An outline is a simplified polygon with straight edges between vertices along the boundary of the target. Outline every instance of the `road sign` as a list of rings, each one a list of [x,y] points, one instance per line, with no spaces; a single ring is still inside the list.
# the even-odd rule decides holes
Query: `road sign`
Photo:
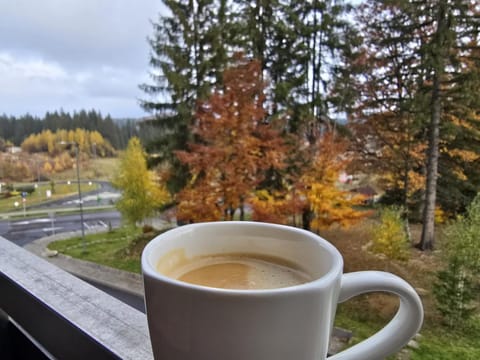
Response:
[[[27,192],[22,192],[21,196],[22,196],[23,199],[25,199],[27,195]]]

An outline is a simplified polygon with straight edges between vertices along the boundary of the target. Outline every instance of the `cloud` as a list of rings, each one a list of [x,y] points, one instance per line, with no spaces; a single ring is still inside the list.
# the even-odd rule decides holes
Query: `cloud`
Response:
[[[146,37],[153,31],[149,19],[156,19],[159,10],[158,1],[152,0],[138,2],[129,0],[44,0],[40,1],[22,0],[0,2],[0,42],[3,48],[15,51],[19,50],[33,52],[47,59],[53,59],[72,64],[104,64],[117,65],[121,64],[140,65],[147,65],[148,47]]]
[[[49,88],[51,93],[60,85],[65,85],[68,81],[69,75],[59,64],[52,62],[47,62],[43,60],[33,58],[17,59],[14,55],[4,52],[0,52],[0,97],[5,98],[18,96],[23,97],[30,95],[41,95],[45,90],[45,84],[55,85]],[[28,95],[26,92],[28,89]]]
[[[17,58],[10,53],[0,52],[0,97],[3,103],[0,112],[19,115],[29,113],[41,116],[46,112],[61,109],[72,112],[76,110],[93,108],[116,117],[137,116],[142,115],[137,103],[137,98],[142,96],[137,87],[143,76],[141,70],[137,73],[127,68],[118,68],[106,66],[100,67],[93,67],[76,71],[67,70],[58,63],[36,58]],[[14,110],[20,108],[20,113]]]
[[[7,53],[0,53],[0,72],[2,72],[4,76],[22,76],[28,78],[41,78],[53,79],[64,78],[66,75],[65,71],[57,64],[53,63],[47,63],[41,60],[29,59],[25,59],[22,61],[16,61],[12,55]]]
[[[19,115],[29,112],[41,116],[46,111],[53,111],[62,107],[66,111],[93,108],[119,117],[144,115],[137,103],[137,98],[144,96],[138,89],[138,85],[146,80],[148,69],[149,46],[146,39],[152,32],[150,21],[156,19],[161,8],[161,2],[157,0],[49,0],[36,1],[26,0],[0,1],[0,113]]]

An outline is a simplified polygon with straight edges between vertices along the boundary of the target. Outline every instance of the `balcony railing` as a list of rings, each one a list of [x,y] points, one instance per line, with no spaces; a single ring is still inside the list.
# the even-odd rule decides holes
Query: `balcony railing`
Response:
[[[29,358],[88,359],[153,359],[145,314],[129,306],[37,256],[0,237],[0,354],[7,354],[6,359],[25,358],[19,352],[29,351]]]

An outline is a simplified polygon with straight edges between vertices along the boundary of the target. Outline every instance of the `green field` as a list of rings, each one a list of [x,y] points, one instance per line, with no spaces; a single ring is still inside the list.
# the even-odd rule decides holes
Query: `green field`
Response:
[[[156,233],[142,234],[140,230],[130,227],[126,227],[118,229],[114,229],[110,232],[86,235],[84,243],[80,236],[66,240],[58,241],[49,244],[49,249],[59,251],[59,252],[70,256],[127,271],[141,273],[140,262],[140,254],[143,247]]]

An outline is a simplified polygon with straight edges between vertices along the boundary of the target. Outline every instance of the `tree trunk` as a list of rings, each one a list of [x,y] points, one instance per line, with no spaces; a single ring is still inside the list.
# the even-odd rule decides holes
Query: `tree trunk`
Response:
[[[430,126],[429,143],[427,158],[427,175],[425,200],[423,212],[423,223],[421,241],[415,246],[422,250],[432,250],[434,246],[435,214],[436,197],[438,170],[439,144],[439,134],[441,110],[440,87],[440,77],[437,69],[434,75],[433,83],[432,102],[432,113]]]
[[[410,183],[409,178],[409,173],[410,169],[409,158],[405,158],[405,163],[403,179],[404,184],[403,199],[403,214],[402,214],[404,221],[404,229],[407,236],[408,242],[411,246],[412,242],[409,221],[410,212],[409,209],[408,196]],[[407,154],[410,154],[410,150],[408,150]]]
[[[417,246],[420,250],[432,250],[434,246],[435,214],[436,196],[438,172],[439,144],[440,133],[441,103],[441,95],[440,91],[442,75],[444,71],[445,59],[448,53],[448,47],[446,33],[448,30],[448,25],[445,18],[446,8],[445,2],[441,1],[438,8],[437,19],[437,26],[434,43],[432,48],[434,67],[432,97],[431,106],[432,112],[429,133],[429,140],[427,158],[427,175],[425,201],[423,215],[423,223],[421,239]]]
[[[307,230],[311,230],[311,225],[312,215],[313,215],[311,210],[309,210],[311,209],[307,207],[303,209],[302,216],[302,225],[303,229]]]

